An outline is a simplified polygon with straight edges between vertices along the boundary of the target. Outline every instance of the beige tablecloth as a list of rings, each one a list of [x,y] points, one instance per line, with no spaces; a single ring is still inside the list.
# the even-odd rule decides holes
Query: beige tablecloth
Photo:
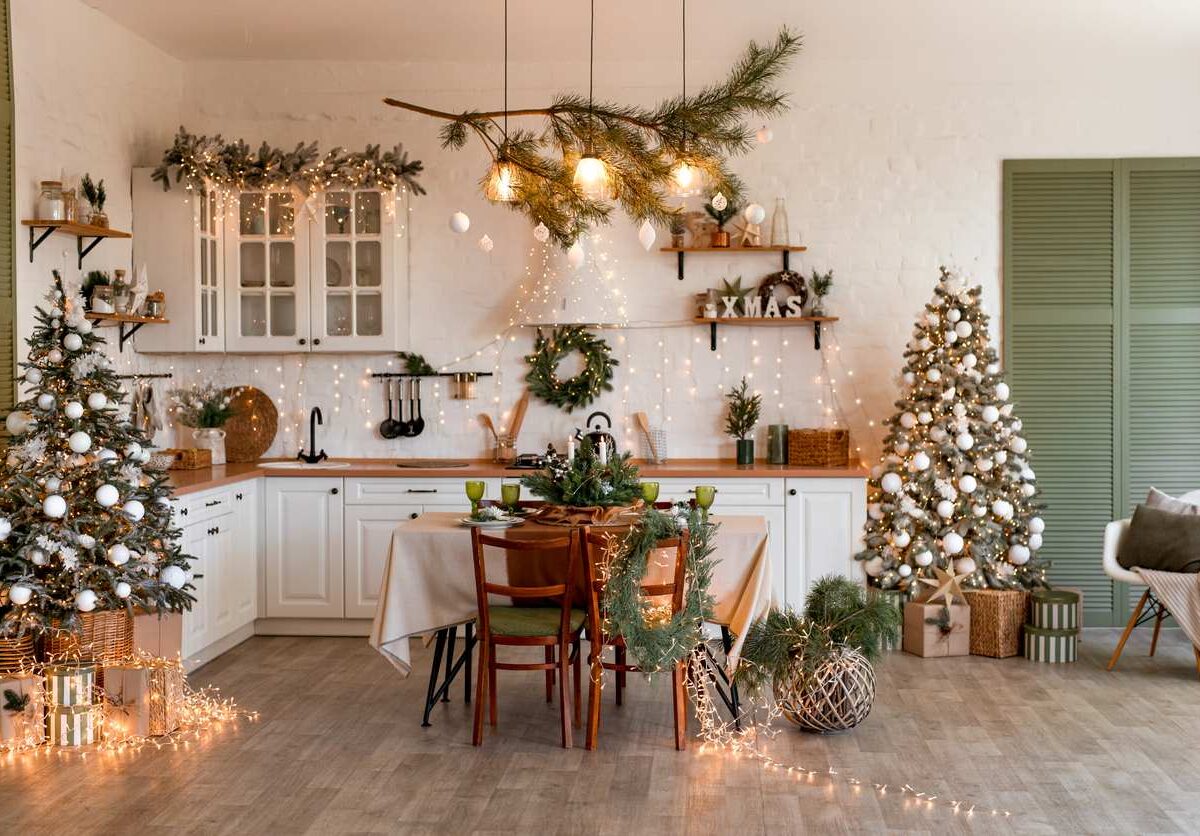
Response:
[[[462,512],[432,512],[398,526],[394,531],[369,644],[380,652],[405,676],[411,672],[408,638],[474,620],[478,611],[469,530],[457,524]],[[756,516],[715,516],[711,519],[720,525],[713,544],[715,565],[710,590],[715,599],[714,623],[728,626],[735,636],[729,663],[735,662],[750,624],[769,609],[772,602],[766,520]],[[551,538],[564,536],[566,529],[529,523],[503,533],[509,537]],[[493,577],[494,568],[489,564],[489,581],[504,583],[503,568]]]

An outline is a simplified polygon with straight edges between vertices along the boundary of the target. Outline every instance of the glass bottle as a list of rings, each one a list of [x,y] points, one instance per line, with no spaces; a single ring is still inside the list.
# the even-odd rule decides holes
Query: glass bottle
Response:
[[[790,246],[789,230],[790,226],[784,198],[778,196],[775,200],[774,210],[772,215],[770,231],[770,246]]]

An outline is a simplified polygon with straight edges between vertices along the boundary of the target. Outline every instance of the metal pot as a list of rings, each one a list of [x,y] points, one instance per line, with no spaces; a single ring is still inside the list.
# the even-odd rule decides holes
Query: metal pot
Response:
[[[585,435],[583,430],[577,429],[575,435],[579,439],[586,438],[591,444],[594,449],[598,449],[599,442],[604,441],[610,453],[616,450],[616,442],[614,437],[609,431],[612,427],[612,419],[606,414],[600,410],[589,415],[586,421],[589,430]],[[593,423],[594,419],[603,419],[604,428],[598,420]]]

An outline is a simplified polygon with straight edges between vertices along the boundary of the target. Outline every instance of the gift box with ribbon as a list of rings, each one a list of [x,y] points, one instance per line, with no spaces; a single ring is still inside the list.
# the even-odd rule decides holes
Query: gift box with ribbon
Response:
[[[43,678],[35,674],[0,676],[0,744],[17,747],[39,745],[45,740],[45,708]]]
[[[49,721],[50,743],[59,746],[83,746],[95,742],[94,706],[90,705],[51,705],[48,714]]]
[[[53,707],[91,706],[92,702],[92,693],[95,682],[96,669],[94,665],[85,663],[64,663],[47,666],[45,671],[47,703]]]
[[[922,657],[966,656],[970,654],[971,607],[961,604],[947,605],[941,602],[910,601],[904,605],[903,651]]]
[[[184,672],[176,660],[160,659],[140,659],[134,662],[105,666],[105,737],[111,739],[165,735],[177,729],[180,723],[179,708],[183,700]]]

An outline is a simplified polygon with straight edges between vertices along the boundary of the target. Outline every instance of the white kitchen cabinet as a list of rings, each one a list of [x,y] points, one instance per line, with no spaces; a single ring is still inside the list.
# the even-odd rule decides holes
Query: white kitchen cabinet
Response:
[[[229,552],[228,588],[235,625],[240,626],[253,623],[258,613],[258,568],[261,551],[261,523],[263,511],[258,479],[233,485],[233,516]]]
[[[800,607],[814,581],[826,575],[841,575],[861,582],[863,573],[852,556],[861,550],[863,524],[866,519],[866,486],[862,479],[838,478],[806,478],[786,480],[787,544],[786,602],[793,607]]]
[[[345,618],[373,618],[391,545],[392,535],[396,527],[419,516],[425,510],[419,505],[347,505],[345,509]]]
[[[209,610],[211,598],[210,590],[215,588],[215,569],[210,566],[207,527],[204,523],[196,523],[182,529],[182,548],[184,553],[194,558],[190,568],[194,588],[189,592],[195,599],[190,610],[182,614],[182,631],[181,652],[184,657],[192,656],[208,644],[209,628]]]
[[[265,480],[265,548],[266,618],[343,618],[344,613],[343,480],[337,478],[296,477]]]
[[[151,287],[165,291],[167,302],[166,316],[171,325],[141,329],[135,338],[136,349],[143,352],[223,352],[226,348],[224,322],[224,197],[218,190],[205,187],[198,190],[187,190],[177,187],[165,192],[160,184],[151,180],[151,168],[134,168],[132,175],[133,228],[133,263],[135,267],[146,265]]]

